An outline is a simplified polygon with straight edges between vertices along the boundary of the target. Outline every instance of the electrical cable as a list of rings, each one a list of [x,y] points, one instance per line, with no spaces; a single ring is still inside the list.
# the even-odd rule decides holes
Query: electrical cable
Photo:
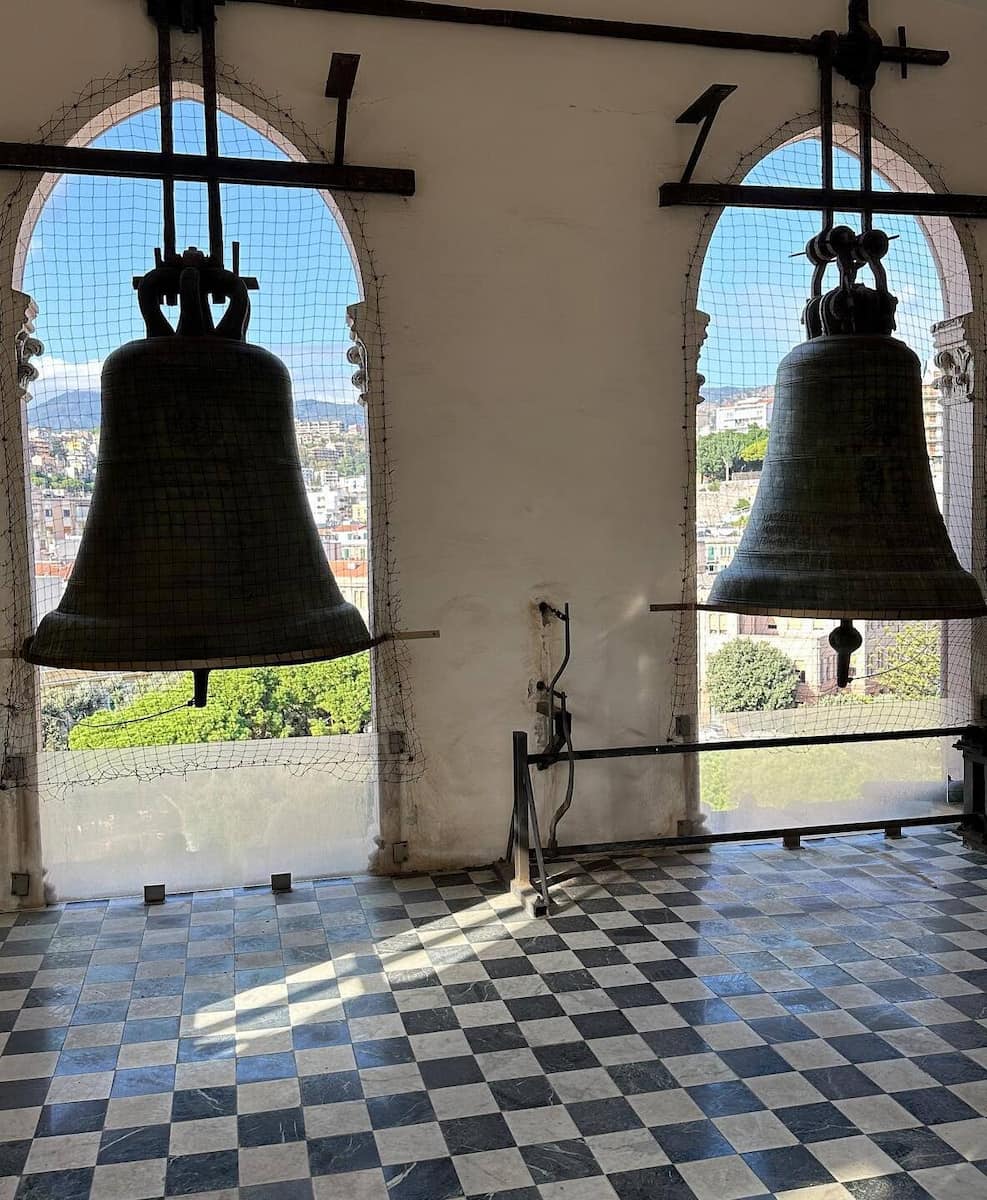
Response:
[[[562,708],[563,728],[567,752],[568,774],[565,798],[556,810],[550,824],[548,846],[549,850],[554,852],[558,848],[557,833],[558,824],[570,809],[573,798],[575,765],[574,750],[571,737],[571,725],[565,703],[565,697],[563,693],[562,700]]]
[[[193,706],[195,702],[191,699],[157,712],[117,722],[94,722],[90,720],[84,720],[77,722],[75,728],[92,728],[103,729],[123,727],[155,719]]]

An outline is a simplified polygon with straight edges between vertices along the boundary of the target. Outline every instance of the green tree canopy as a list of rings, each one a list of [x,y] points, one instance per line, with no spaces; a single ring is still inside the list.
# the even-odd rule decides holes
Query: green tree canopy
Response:
[[[697,442],[697,462],[700,473],[705,480],[725,480],[732,471],[740,466],[740,453],[746,443],[746,435],[733,431],[723,431],[700,437]]]
[[[697,442],[697,463],[700,474],[705,480],[726,480],[733,471],[747,469],[762,462],[767,448],[768,430],[754,425],[745,432],[725,430],[700,437]]]
[[[91,486],[84,481],[68,475],[54,472],[31,471],[31,482],[33,486],[43,489],[50,489],[75,494],[82,494],[89,490]]]
[[[751,433],[757,432],[757,436],[753,438],[743,447],[740,453],[740,457],[743,462],[751,465],[762,463],[767,453],[769,433],[765,431],[752,430]]]
[[[941,664],[940,655],[940,631],[937,624],[925,623],[909,623],[897,633],[886,653],[887,670],[878,675],[878,680],[884,689],[903,699],[921,699],[939,696]]]
[[[189,673],[167,687],[148,691],[121,707],[94,715],[71,728],[68,738],[69,749],[94,749],[323,735],[360,732],[369,724],[371,708],[369,655],[361,654],[337,660],[284,668],[267,667],[214,672],[210,680],[209,704],[203,709],[183,707],[193,689]]]
[[[110,708],[124,698],[125,693],[122,687],[99,683],[47,688],[42,691],[41,714],[42,746],[47,750],[64,750],[68,748],[70,730],[79,722],[102,710]]]
[[[795,706],[798,681],[798,668],[788,656],[768,642],[745,638],[737,638],[727,643],[707,660],[706,684],[710,699],[716,710],[722,713],[787,709]]]

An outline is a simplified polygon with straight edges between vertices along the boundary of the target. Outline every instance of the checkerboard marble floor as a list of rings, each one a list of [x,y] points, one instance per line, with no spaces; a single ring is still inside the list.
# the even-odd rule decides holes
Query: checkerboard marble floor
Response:
[[[258,888],[178,896],[152,909],[130,900],[73,904],[0,919],[0,1200],[125,1200],[192,1195],[201,1200],[742,1200],[982,1200],[987,1192],[987,857],[965,851],[954,835],[935,830],[890,843],[874,835],[807,842],[800,852],[761,845],[554,864],[557,911],[549,920],[528,920],[487,870],[412,878],[321,880],[281,896]]]

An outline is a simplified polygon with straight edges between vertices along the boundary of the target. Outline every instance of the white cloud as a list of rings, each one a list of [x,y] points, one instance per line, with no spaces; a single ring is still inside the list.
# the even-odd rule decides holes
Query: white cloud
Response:
[[[44,354],[31,361],[39,373],[38,379],[28,388],[33,399],[40,400],[53,397],[67,391],[80,391],[99,390],[102,360],[91,360],[77,363]]]

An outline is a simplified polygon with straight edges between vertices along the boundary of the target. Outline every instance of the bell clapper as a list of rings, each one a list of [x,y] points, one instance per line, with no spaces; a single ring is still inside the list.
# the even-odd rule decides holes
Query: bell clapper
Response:
[[[852,618],[842,618],[839,625],[830,633],[828,641],[833,650],[837,652],[837,687],[842,690],[848,686],[850,677],[850,658],[861,647],[863,640],[861,633],[855,628]]]
[[[188,707],[202,708],[206,707],[208,700],[208,680],[211,669],[205,668],[193,669],[194,697],[188,701]]]

